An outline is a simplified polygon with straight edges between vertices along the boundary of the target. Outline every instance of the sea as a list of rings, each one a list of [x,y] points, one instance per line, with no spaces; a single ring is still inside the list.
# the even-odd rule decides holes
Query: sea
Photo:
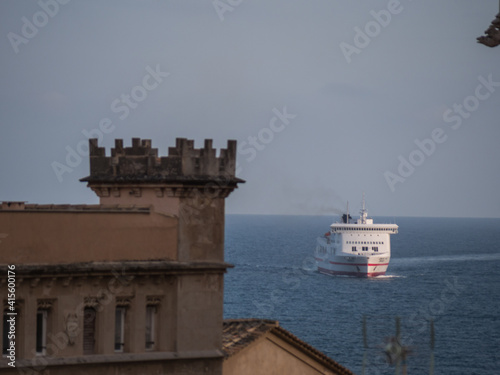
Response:
[[[396,374],[402,370],[402,363],[391,362],[386,350],[390,341],[397,337],[406,354],[407,374],[500,374],[500,219],[460,218],[374,217],[374,223],[397,223],[400,233],[391,236],[391,259],[386,275],[374,278],[361,278],[323,275],[317,272],[313,253],[317,237],[324,234],[338,218],[326,216],[226,215],[225,253],[227,262],[232,264],[225,277],[224,304],[224,319],[259,318],[279,321],[280,326],[357,374]]]

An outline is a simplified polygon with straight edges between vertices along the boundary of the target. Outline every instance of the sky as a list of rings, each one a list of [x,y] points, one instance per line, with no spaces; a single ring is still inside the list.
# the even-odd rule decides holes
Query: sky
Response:
[[[226,213],[265,214],[334,215],[344,210],[348,201],[352,212],[358,212],[363,191],[370,216],[477,217],[500,217],[500,47],[489,48],[475,42],[498,13],[499,1],[441,0],[383,0],[361,1],[339,0],[45,0],[1,0],[0,5],[0,201],[27,201],[31,203],[98,204],[98,197],[79,180],[90,173],[86,146],[88,138],[98,138],[109,154],[117,137],[130,147],[132,137],[150,139],[163,156],[179,136],[195,140],[195,147],[203,147],[203,139],[213,139],[215,148],[224,148],[228,139],[238,140],[238,177],[247,180],[227,200]]]

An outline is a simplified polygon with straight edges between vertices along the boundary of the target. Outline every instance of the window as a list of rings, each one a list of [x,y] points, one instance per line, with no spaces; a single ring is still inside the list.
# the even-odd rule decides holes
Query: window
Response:
[[[368,247],[367,246],[363,246],[362,249],[362,251],[368,251]]]
[[[125,325],[125,321],[126,307],[117,306],[115,312],[115,352],[123,352],[124,348]]]
[[[378,248],[379,247],[375,246],[373,248],[372,246],[372,250],[375,252],[378,252]]]
[[[157,307],[152,305],[146,307],[146,315],[145,338],[145,346],[146,350],[153,350],[155,347],[155,339],[156,319]]]
[[[84,315],[83,338],[83,351],[85,355],[91,354],[95,354],[95,337],[96,319],[97,315],[96,310],[92,307],[84,307]]]
[[[42,309],[37,310],[36,329],[36,355],[46,355],[47,330],[47,322],[48,310]]]
[[[352,246],[352,251],[356,251],[356,246]]]

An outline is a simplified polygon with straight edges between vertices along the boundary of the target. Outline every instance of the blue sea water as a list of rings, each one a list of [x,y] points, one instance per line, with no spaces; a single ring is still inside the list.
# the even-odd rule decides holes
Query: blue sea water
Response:
[[[279,320],[281,326],[357,374],[367,374],[395,374],[395,368],[387,363],[383,349],[387,338],[396,334],[396,317],[400,317],[400,341],[411,352],[407,358],[408,374],[429,374],[432,354],[434,358],[434,374],[500,374],[500,219],[438,218],[374,218],[376,223],[394,222],[399,225],[399,233],[391,237],[392,258],[386,275],[378,278],[366,279],[322,275],[315,271],[315,264],[312,256],[317,236],[326,232],[335,218],[324,216],[286,216],[226,215],[226,261],[235,265],[225,276],[224,318],[262,318]],[[431,344],[431,320],[434,326],[434,348]],[[366,348],[364,344],[363,326],[364,318],[366,322]]]

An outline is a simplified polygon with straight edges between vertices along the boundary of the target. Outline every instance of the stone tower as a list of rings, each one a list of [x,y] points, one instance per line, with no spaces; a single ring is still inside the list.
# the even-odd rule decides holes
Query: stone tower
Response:
[[[115,146],[111,151],[111,156],[106,156],[104,148],[98,146],[97,139],[90,139],[90,176],[80,180],[87,182],[89,187],[99,196],[101,204],[138,205],[152,205],[156,212],[174,216],[179,219],[178,236],[179,236],[178,261],[223,261],[224,219],[224,200],[243,180],[235,178],[236,152],[236,141],[228,140],[227,149],[220,149],[220,155],[216,157],[216,151],[212,146],[212,139],[206,139],[203,149],[195,149],[193,140],[177,138],[175,147],[169,147],[168,156],[158,157],[158,149],[152,148],[151,141],[132,138],[132,147],[124,147],[121,139],[115,140]]]

